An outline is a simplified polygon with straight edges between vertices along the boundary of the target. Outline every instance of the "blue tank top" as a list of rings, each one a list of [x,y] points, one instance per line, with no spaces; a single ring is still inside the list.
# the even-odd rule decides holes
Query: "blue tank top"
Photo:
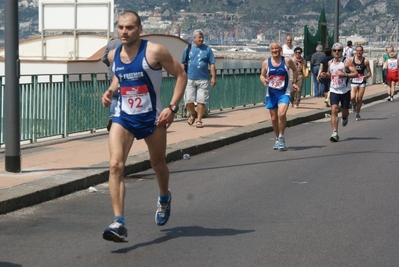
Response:
[[[285,63],[285,58],[282,56],[281,62],[279,66],[275,67],[272,64],[271,58],[268,59],[268,69],[267,73],[269,82],[268,84],[268,88],[270,89],[281,90],[287,90],[289,78],[288,71],[287,67]]]
[[[133,61],[129,63],[123,63],[120,58],[120,56],[122,45],[120,45],[116,48],[113,65],[113,71],[119,82],[119,97],[118,104],[115,110],[115,117],[121,117],[136,127],[140,127],[143,125],[154,124],[158,116],[162,109],[160,98],[160,89],[162,81],[162,68],[154,69],[147,63],[146,56],[147,40],[142,40],[137,54]]]

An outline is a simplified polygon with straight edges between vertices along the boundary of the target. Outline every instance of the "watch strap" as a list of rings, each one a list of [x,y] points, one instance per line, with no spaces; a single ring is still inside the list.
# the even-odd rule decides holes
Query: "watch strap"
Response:
[[[177,113],[179,109],[180,108],[176,105],[174,105],[170,104],[169,107],[169,108],[173,113]]]

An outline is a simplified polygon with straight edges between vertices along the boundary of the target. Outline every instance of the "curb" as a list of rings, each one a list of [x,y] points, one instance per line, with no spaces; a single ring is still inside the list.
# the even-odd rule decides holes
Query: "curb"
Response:
[[[108,162],[92,165],[71,175],[70,172],[50,176],[39,180],[5,189],[0,196],[0,214],[4,214],[51,200],[85,189],[95,185],[107,182],[109,173],[108,168]],[[169,163],[174,161],[181,160],[184,154],[195,155],[206,152],[253,137],[268,133],[273,131],[270,121],[263,122],[254,124],[225,131],[193,140],[180,142],[169,146],[166,151],[166,162]],[[150,169],[151,165],[148,153],[144,152],[138,154],[129,156],[126,163],[125,170],[125,176]],[[287,127],[290,127],[307,122],[325,118],[325,114],[331,114],[330,108],[326,108],[308,112],[301,114],[287,117]],[[363,99],[363,103],[366,104],[380,100],[385,99],[387,93],[378,93]]]

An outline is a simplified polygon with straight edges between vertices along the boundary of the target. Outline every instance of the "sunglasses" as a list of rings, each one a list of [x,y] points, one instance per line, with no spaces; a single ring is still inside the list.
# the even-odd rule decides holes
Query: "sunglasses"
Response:
[[[331,51],[336,52],[341,52],[343,50],[341,49],[337,49],[339,50],[334,49]]]

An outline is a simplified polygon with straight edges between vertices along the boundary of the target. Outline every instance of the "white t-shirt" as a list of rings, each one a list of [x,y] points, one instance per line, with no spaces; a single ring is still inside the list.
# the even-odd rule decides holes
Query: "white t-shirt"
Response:
[[[329,70],[330,70],[331,75],[330,92],[338,94],[344,94],[351,90],[350,84],[348,83],[348,79],[347,77],[341,78],[338,76],[336,74],[338,70],[345,72],[345,66],[344,62],[337,62],[333,59],[330,64]]]
[[[295,53],[294,52],[294,48],[292,48],[292,49],[287,46],[288,45],[283,45],[282,50],[282,55],[285,56],[293,57]]]
[[[347,58],[349,58],[353,56],[353,48],[349,47],[346,47],[344,51],[346,59]]]

